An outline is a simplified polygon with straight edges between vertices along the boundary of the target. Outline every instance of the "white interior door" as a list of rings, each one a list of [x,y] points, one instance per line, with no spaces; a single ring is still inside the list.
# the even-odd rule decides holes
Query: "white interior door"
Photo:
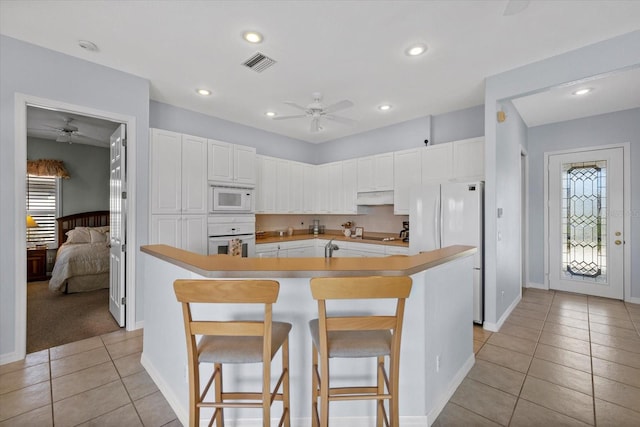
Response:
[[[125,326],[125,285],[126,215],[126,129],[123,123],[110,137],[110,291],[109,306],[110,312],[121,327]]]
[[[554,155],[549,155],[548,170],[549,199],[548,204],[549,286],[553,289],[618,299],[623,299],[624,281],[624,232],[623,228],[624,194],[623,148],[613,148]]]

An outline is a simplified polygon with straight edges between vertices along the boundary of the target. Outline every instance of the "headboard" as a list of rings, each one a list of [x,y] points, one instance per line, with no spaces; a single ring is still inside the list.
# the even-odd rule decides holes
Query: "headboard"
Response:
[[[66,240],[66,233],[76,227],[96,227],[109,225],[110,211],[93,211],[91,212],[79,213],[57,218],[58,234],[58,247],[62,245]]]

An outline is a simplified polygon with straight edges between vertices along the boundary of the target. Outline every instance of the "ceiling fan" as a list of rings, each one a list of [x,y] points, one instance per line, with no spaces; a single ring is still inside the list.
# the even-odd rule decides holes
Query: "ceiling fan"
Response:
[[[282,120],[298,118],[311,118],[310,128],[310,132],[315,133],[320,131],[323,129],[320,125],[320,120],[321,118],[345,124],[354,124],[355,120],[349,119],[345,117],[334,115],[333,113],[354,106],[353,102],[347,100],[343,100],[328,106],[324,106],[322,103],[322,95],[319,91],[312,93],[313,101],[305,107],[290,101],[285,101],[284,103],[300,110],[304,111],[304,114],[274,117],[273,120]]]
[[[66,119],[64,124],[61,128],[57,128],[53,127],[53,129],[57,130],[59,134],[55,141],[60,142],[68,142],[70,145],[72,142],[72,137],[73,137],[79,134],[78,127],[74,126],[70,124],[73,119]]]

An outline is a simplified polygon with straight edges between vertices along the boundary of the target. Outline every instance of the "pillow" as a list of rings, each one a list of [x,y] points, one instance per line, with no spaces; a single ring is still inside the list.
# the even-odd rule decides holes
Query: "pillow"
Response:
[[[67,237],[66,243],[74,244],[87,243],[91,243],[91,237],[90,233],[88,229],[84,227],[78,227],[72,230],[71,230],[66,233]]]
[[[106,242],[106,234],[95,230],[95,229],[91,228],[89,229],[88,229],[90,236],[90,243],[102,243]]]
[[[98,232],[103,233],[109,232],[110,228],[110,226],[101,226],[97,227],[89,227],[92,229]]]

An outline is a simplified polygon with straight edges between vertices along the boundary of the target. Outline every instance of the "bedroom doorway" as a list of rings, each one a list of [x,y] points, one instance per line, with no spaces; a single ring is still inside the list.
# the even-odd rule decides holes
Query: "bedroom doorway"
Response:
[[[22,152],[27,160],[27,137],[33,130],[27,116],[31,110],[41,110],[60,115],[64,117],[62,125],[47,125],[39,128],[53,133],[58,144],[62,144],[65,148],[82,146],[80,139],[89,139],[91,134],[89,127],[83,125],[85,120],[93,124],[97,121],[108,122],[124,131],[127,127],[135,133],[135,125],[134,118],[61,103],[49,100],[35,99],[25,96],[17,96],[16,113],[16,142],[18,153]],[[118,292],[119,307],[117,321],[109,315],[109,322],[115,324],[116,330],[125,325],[131,330],[136,329],[134,307],[133,303],[130,307],[125,306],[123,298],[127,297],[128,301],[135,301],[135,289],[131,286],[127,286],[127,281],[123,280],[132,277],[135,263],[133,254],[121,253],[119,265],[119,280],[113,281],[108,279],[111,274],[107,273],[107,288],[112,283],[121,283]],[[27,287],[18,283],[16,295],[16,349],[27,349]],[[111,190],[109,189],[111,160],[107,153],[104,168],[106,175],[105,181],[107,188],[104,202],[108,213],[111,208],[110,201]],[[91,209],[85,205],[81,210],[78,206],[87,201],[88,197],[80,191],[79,201],[73,207],[79,211]],[[120,242],[127,242],[126,237],[131,230],[120,225]],[[121,170],[135,171],[134,164],[127,168],[127,158],[123,156],[120,165]],[[121,194],[129,190],[129,186],[133,186],[135,180],[122,181]],[[110,294],[109,289],[105,289],[106,293],[105,303],[100,302],[108,314]],[[126,209],[121,209],[118,213],[118,220],[125,222],[128,216]],[[104,150],[109,154],[111,141],[107,138]],[[93,336],[102,334],[102,328],[94,329]],[[95,303],[89,302],[80,302],[83,308],[90,306]],[[20,239],[20,226],[17,226],[16,238]],[[16,194],[20,200],[21,188],[16,188]],[[63,189],[62,198],[69,195],[67,189]],[[79,301],[88,295],[76,294]],[[93,323],[98,324],[102,322],[104,328],[104,319],[98,319]],[[23,276],[25,270],[23,266],[21,274],[16,274],[17,278]],[[50,333],[51,323],[44,320]],[[82,328],[87,333],[91,333],[92,328]],[[47,254],[47,261],[51,261],[52,255]],[[133,205],[132,201],[127,205],[123,204],[125,208]],[[78,337],[72,337],[70,341],[77,341]],[[74,293],[62,296],[67,297],[73,297]],[[24,262],[16,265],[26,265],[26,256]],[[65,299],[65,303],[71,302],[71,298]],[[56,253],[55,245],[51,245],[55,247],[50,252]],[[16,241],[16,247],[21,247],[20,243]],[[84,190],[90,191],[86,184]],[[25,201],[27,195],[22,193]],[[107,251],[107,261],[109,258],[109,251]],[[80,167],[87,167],[86,163]],[[69,328],[69,321],[65,326]]]

